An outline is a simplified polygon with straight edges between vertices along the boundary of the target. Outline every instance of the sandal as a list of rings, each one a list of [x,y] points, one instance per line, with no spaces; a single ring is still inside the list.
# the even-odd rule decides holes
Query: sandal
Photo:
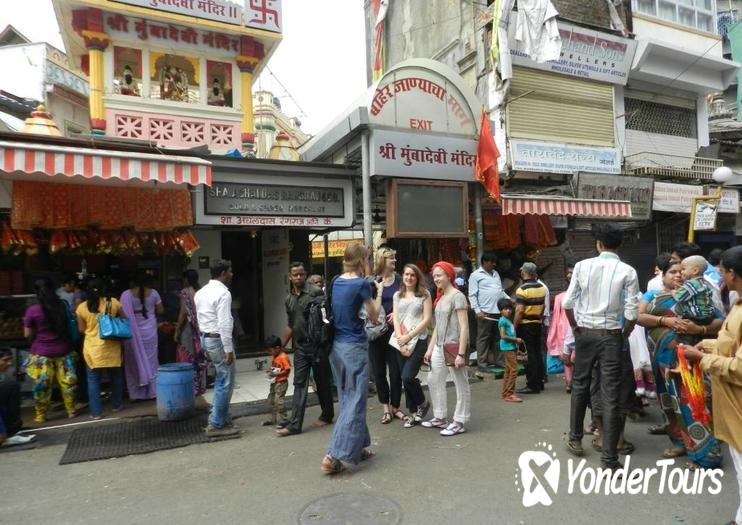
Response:
[[[662,454],[662,458],[671,459],[681,457],[687,455],[687,449],[678,447],[664,450]]]
[[[426,428],[438,428],[445,429],[448,425],[448,421],[445,419],[434,418],[427,421],[422,421],[422,426]]]
[[[375,452],[374,452],[369,449],[365,448],[361,451],[360,457],[360,461],[366,461],[372,459],[376,456]]]
[[[381,424],[390,424],[393,418],[391,412],[384,412],[384,413],[381,419]]]
[[[393,417],[402,421],[406,420],[407,416],[401,409],[396,409],[393,413]]]
[[[328,475],[332,475],[337,474],[343,472],[346,468],[344,464],[339,460],[329,455],[325,455],[321,463],[320,467],[323,473]]]
[[[666,435],[668,432],[668,425],[666,424],[660,424],[656,425],[651,425],[648,429],[649,434],[656,435]]]

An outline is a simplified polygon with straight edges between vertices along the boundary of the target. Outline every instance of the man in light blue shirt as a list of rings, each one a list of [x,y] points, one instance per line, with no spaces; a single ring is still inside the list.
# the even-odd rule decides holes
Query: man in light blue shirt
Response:
[[[485,252],[481,259],[481,266],[470,275],[468,283],[469,300],[471,307],[475,313],[477,321],[477,336],[476,349],[478,366],[489,371],[490,366],[504,367],[504,360],[499,349],[499,342],[498,323],[500,315],[497,305],[498,300],[508,297],[503,289],[500,277],[495,268],[497,261],[497,256],[491,252]]]

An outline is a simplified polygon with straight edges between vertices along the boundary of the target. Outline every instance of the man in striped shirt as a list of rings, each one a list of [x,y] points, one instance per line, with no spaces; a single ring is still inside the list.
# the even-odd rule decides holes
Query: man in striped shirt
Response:
[[[544,388],[543,379],[545,375],[545,365],[541,347],[542,330],[547,290],[538,280],[537,265],[532,262],[525,262],[521,268],[521,277],[524,282],[516,291],[516,308],[514,322],[517,330],[517,334],[525,343],[528,355],[528,360],[526,366],[526,372],[527,386],[517,391],[518,394],[539,394]]]
[[[617,446],[622,427],[620,409],[623,363],[627,346],[626,342],[633,329],[638,316],[640,290],[636,271],[630,266],[620,261],[617,252],[622,242],[622,232],[610,224],[601,224],[595,229],[596,245],[599,256],[578,262],[575,268],[563,302],[563,308],[575,335],[575,356],[571,403],[570,426],[570,436],[566,448],[572,453],[581,457],[584,453],[581,443],[584,432],[584,418],[590,395],[591,376],[595,364],[599,369],[604,435],[601,460],[603,467],[611,469],[620,468],[617,452]]]

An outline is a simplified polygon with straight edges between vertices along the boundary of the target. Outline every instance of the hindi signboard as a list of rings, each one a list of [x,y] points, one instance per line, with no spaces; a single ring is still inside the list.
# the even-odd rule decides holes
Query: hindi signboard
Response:
[[[631,201],[632,220],[647,221],[651,219],[654,180],[650,178],[637,177],[624,175],[605,175],[589,173],[580,173],[577,182],[577,194],[578,198],[617,201],[615,200]]]
[[[514,64],[576,77],[622,85],[626,85],[637,45],[635,40],[600,32],[559,21],[559,31],[562,41],[560,60],[540,63],[530,59],[524,49],[524,43],[516,40],[515,36],[517,24],[510,24],[509,31],[510,53]]]
[[[110,0],[113,2],[131,5],[198,18],[270,31],[281,33],[281,0],[245,0],[239,3],[228,0]]]
[[[602,174],[618,174],[621,170],[621,156],[616,148],[607,148],[571,145],[558,143],[540,142],[525,140],[510,140],[513,170],[556,173],[571,173],[586,172]]]
[[[374,129],[371,135],[371,176],[384,176],[441,180],[464,181],[469,182],[474,180],[474,166],[477,148],[477,143],[474,139],[452,137],[443,135]]]

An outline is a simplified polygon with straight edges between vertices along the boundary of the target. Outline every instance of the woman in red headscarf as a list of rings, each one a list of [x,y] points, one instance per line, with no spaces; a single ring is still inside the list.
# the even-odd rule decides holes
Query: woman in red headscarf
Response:
[[[434,264],[432,268],[433,279],[438,291],[434,303],[435,328],[431,337],[424,359],[431,367],[428,382],[433,410],[434,418],[422,423],[423,427],[440,429],[440,435],[451,436],[465,432],[465,425],[470,417],[471,396],[466,367],[466,352],[469,337],[467,316],[468,306],[465,295],[456,288],[454,282],[456,274],[453,266],[449,262],[441,261]],[[452,423],[448,421],[446,382],[448,371],[446,364],[445,352],[456,355],[451,367],[457,397],[457,401]]]

